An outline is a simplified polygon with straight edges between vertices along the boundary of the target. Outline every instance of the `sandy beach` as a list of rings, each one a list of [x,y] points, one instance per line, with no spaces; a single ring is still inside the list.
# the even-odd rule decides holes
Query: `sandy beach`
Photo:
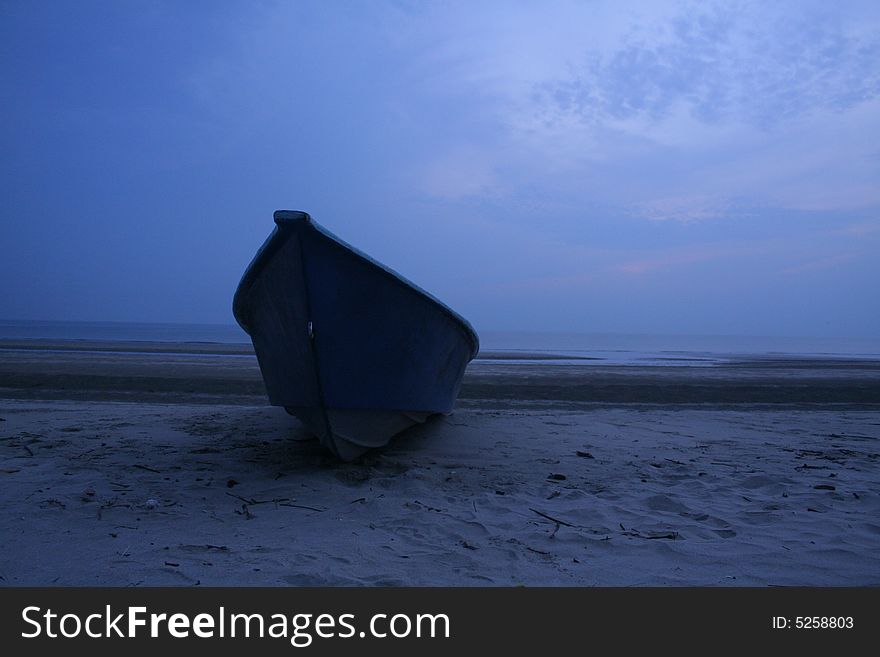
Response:
[[[256,361],[248,345],[21,341],[0,341],[0,582],[5,585],[522,585],[534,586],[668,585],[880,585],[880,362],[854,359],[739,358],[711,366],[611,366],[544,355],[486,353],[470,365],[456,410],[402,434],[391,446],[352,463],[339,463],[281,409],[268,406]]]

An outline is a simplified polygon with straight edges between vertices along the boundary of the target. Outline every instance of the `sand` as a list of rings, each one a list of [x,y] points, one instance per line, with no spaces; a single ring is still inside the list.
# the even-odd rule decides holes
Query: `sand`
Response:
[[[637,585],[681,586],[702,585],[880,585],[880,363],[854,360],[738,359],[716,367],[611,367],[588,362],[522,363],[497,356],[471,364],[456,411],[405,433],[388,447],[348,464],[338,462],[282,410],[267,406],[256,362],[247,348],[159,343],[0,343],[0,583],[7,585]]]

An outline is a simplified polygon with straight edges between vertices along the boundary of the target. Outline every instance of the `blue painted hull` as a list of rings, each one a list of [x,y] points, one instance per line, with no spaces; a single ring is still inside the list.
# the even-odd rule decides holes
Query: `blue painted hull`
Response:
[[[396,433],[434,413],[451,412],[467,365],[480,349],[476,333],[464,319],[423,290],[330,234],[301,212],[281,211],[275,213],[276,227],[245,272],[234,297],[233,312],[240,326],[251,335],[271,404],[284,407],[299,418],[336,454],[349,460],[369,448],[384,445]]]

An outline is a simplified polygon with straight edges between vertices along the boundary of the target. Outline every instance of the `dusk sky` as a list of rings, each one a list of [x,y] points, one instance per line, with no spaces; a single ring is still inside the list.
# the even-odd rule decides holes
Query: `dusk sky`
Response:
[[[0,69],[2,73],[0,211],[0,319],[232,323],[231,298],[244,268],[273,227],[273,210],[304,209],[326,228],[433,293],[483,330],[505,330],[853,337],[880,337],[880,2],[862,2],[149,2],[3,2],[0,6]]]

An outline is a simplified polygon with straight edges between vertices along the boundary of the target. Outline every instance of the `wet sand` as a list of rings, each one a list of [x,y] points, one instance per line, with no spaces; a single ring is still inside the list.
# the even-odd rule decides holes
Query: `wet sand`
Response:
[[[736,359],[711,367],[641,367],[487,354],[470,366],[456,411],[402,434],[391,446],[350,464],[338,463],[280,409],[268,407],[255,358],[247,345],[4,341],[0,343],[0,529],[0,583],[8,585],[813,585],[879,585],[880,575],[880,362],[859,360]]]

